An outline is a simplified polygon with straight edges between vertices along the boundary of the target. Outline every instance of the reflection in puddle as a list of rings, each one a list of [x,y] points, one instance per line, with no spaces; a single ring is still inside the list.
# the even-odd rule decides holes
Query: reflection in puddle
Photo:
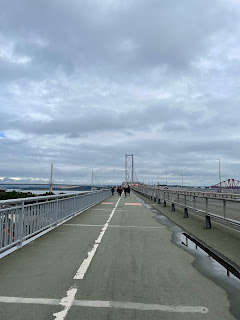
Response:
[[[214,277],[216,274],[223,275],[227,278],[225,279],[228,280],[226,268],[223,266],[217,261],[211,257],[210,258],[209,254],[202,249],[192,241],[185,236],[184,234],[184,230],[180,227],[176,225],[172,222],[165,216],[161,215],[157,215],[156,218],[158,220],[163,224],[167,226],[169,230],[173,231],[172,242],[183,248],[190,253],[197,257],[202,259],[202,265],[210,271],[214,273]],[[231,273],[230,272],[230,277],[237,281],[237,286],[240,290],[240,280]]]

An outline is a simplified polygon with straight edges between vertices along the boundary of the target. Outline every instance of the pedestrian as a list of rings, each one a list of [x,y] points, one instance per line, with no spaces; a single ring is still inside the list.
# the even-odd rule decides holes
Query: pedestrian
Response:
[[[119,193],[120,198],[122,194],[122,190],[123,191],[121,186],[118,187]]]
[[[127,191],[129,198],[130,196],[130,187],[131,186],[127,185]]]
[[[111,188],[112,195],[114,195],[114,187]]]
[[[127,195],[128,189],[126,185],[125,185],[123,189],[124,191],[125,197],[126,199],[126,193]]]

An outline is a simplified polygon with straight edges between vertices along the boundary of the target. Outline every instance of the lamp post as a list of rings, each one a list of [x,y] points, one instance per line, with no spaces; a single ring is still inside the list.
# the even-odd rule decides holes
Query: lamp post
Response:
[[[219,177],[220,189],[220,193],[222,193],[221,180],[221,170],[220,163],[220,159],[217,159],[219,163]]]
[[[183,188],[183,173],[181,169],[182,184],[182,190]]]

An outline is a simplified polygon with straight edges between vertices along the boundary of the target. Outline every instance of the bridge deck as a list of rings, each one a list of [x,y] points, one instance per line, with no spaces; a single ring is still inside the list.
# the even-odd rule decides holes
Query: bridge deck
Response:
[[[180,245],[181,241],[179,237],[181,230],[169,222],[163,217],[159,216],[139,198],[133,194],[126,198],[115,195],[69,221],[19,250],[0,260],[0,313],[6,319],[92,319],[152,319],[237,319],[240,314],[236,296],[240,291],[239,282],[222,274],[217,277],[217,271],[206,270],[205,265],[209,257],[202,253],[193,254],[190,250]]]

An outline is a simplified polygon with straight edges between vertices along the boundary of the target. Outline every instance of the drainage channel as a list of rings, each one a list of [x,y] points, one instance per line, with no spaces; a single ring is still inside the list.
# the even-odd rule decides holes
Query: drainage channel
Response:
[[[236,278],[240,279],[240,272],[232,265],[218,255],[200,242],[188,234],[184,232],[185,233],[181,233],[186,237],[186,243],[183,242],[181,243],[187,247],[189,246],[189,240],[193,243],[195,244],[195,248],[197,251],[198,247],[199,247],[211,257],[215,260],[222,266],[226,269],[226,273],[229,278],[230,274],[230,273],[236,277]]]

